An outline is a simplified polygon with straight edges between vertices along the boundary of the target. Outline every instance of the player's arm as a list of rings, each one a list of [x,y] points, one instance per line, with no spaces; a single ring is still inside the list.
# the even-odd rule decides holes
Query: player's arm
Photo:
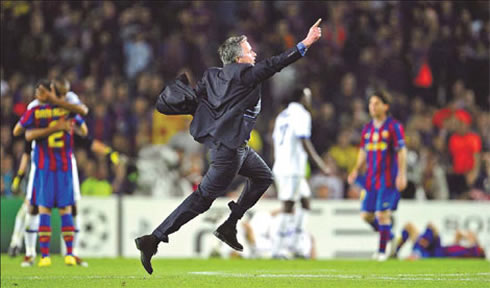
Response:
[[[321,35],[321,29],[318,27],[322,19],[318,19],[318,21],[310,27],[309,31],[305,39],[297,44],[296,47],[289,49],[281,54],[259,62],[254,66],[251,65],[249,69],[244,70],[242,74],[242,79],[245,84],[254,85],[263,81],[269,78],[282,69],[298,60],[305,55],[307,49],[314,43],[320,39]]]
[[[406,165],[407,151],[406,147],[402,147],[397,153],[398,161],[398,174],[396,180],[396,186],[399,192],[405,189],[407,184],[406,169]]]
[[[14,127],[13,132],[12,132],[14,137],[18,137],[20,136],[25,132],[26,128],[30,128],[34,126],[35,120],[35,114],[34,109],[28,109],[21,117]]]
[[[65,118],[60,118],[56,123],[55,125],[43,128],[35,128],[26,130],[25,137],[27,141],[30,141],[38,139],[47,137],[50,135],[59,131],[70,131],[72,128],[72,121],[68,120],[63,119]]]
[[[44,102],[48,102],[54,105],[58,106],[67,110],[73,113],[83,115],[81,116],[86,116],[88,113],[88,107],[85,105],[80,103],[78,104],[73,104],[66,101],[57,97],[55,91],[54,85],[51,85],[51,90],[47,90],[45,87],[41,86],[40,89],[43,89],[47,98],[37,99]]]
[[[25,148],[24,152],[21,157],[21,160],[17,174],[14,178],[11,188],[12,188],[12,191],[17,192],[19,188],[21,182],[25,175],[25,174],[30,157],[30,153],[32,149],[31,142],[26,142],[25,144]]]
[[[13,130],[13,136],[16,137],[17,137],[23,134],[25,130],[25,129],[18,121],[15,126]]]
[[[358,175],[359,171],[364,165],[366,163],[366,159],[367,155],[366,151],[361,147],[359,150],[359,151],[355,167],[354,168],[350,173],[348,177],[348,180],[349,184],[353,184]]]
[[[326,174],[330,174],[331,172],[329,168],[318,154],[311,141],[309,138],[302,138],[301,141],[303,147],[309,156],[314,162],[322,171],[322,172]]]
[[[394,124],[395,142],[395,149],[397,149],[398,173],[396,178],[395,183],[397,190],[401,192],[406,188],[407,184],[406,167],[407,149],[405,145],[404,133],[403,126],[399,123]]]
[[[80,125],[75,125],[74,128],[74,133],[82,137],[86,137],[88,134],[88,128],[85,122]]]
[[[109,158],[114,165],[118,165],[122,161],[127,160],[125,155],[121,154],[117,151],[114,150],[109,146],[98,140],[94,139],[88,135],[83,137],[75,133],[74,138],[75,136],[74,142],[77,147],[81,147],[87,150],[87,151],[91,151],[99,155],[105,156]]]

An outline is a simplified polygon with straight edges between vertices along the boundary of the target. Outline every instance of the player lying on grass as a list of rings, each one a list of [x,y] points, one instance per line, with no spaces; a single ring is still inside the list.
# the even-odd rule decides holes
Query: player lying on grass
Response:
[[[413,246],[411,254],[407,259],[411,260],[415,260],[423,258],[431,258],[435,257],[440,258],[444,257],[459,258],[485,258],[485,254],[483,249],[478,242],[476,235],[471,231],[466,231],[456,230],[453,243],[451,245],[443,246],[437,228],[431,223],[428,224],[424,232],[420,234],[414,224],[409,222],[404,225],[401,236],[398,240],[396,251],[394,256],[397,256],[400,250],[407,241],[409,240],[413,242]]]

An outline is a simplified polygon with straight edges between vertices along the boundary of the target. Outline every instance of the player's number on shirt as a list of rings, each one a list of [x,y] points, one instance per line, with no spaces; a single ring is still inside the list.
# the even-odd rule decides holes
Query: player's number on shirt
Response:
[[[287,124],[283,124],[283,125],[279,127],[281,138],[280,139],[279,145],[282,145],[284,141],[286,132],[288,128],[289,125]]]
[[[64,131],[60,131],[52,134],[48,137],[48,146],[51,148],[63,148],[64,146],[63,135],[64,137]],[[56,125],[57,121],[58,120],[55,120],[50,122],[49,126],[53,126]]]

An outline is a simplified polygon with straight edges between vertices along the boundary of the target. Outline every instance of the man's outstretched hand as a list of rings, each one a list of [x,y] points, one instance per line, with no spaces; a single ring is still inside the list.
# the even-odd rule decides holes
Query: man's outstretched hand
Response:
[[[301,42],[308,48],[314,43],[320,39],[321,37],[321,29],[319,26],[320,23],[322,19],[321,18],[316,21],[317,22],[310,27],[308,34],[304,40],[302,41]]]
[[[51,84],[50,86],[50,90],[49,90],[43,86],[40,87],[40,90],[43,92],[38,95],[36,95],[36,97],[39,101],[47,103],[53,103],[54,99],[55,101],[57,97],[55,89],[54,84]]]

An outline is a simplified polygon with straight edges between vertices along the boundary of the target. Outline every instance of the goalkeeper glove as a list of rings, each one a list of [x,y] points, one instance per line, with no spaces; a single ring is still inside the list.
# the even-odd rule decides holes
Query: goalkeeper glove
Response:
[[[18,191],[19,187],[21,182],[24,177],[24,172],[22,171],[18,171],[17,175],[14,177],[11,188],[13,192],[14,191]]]
[[[113,151],[108,154],[109,156],[109,158],[114,165],[118,165],[120,161],[120,156],[119,152],[115,151]]]

